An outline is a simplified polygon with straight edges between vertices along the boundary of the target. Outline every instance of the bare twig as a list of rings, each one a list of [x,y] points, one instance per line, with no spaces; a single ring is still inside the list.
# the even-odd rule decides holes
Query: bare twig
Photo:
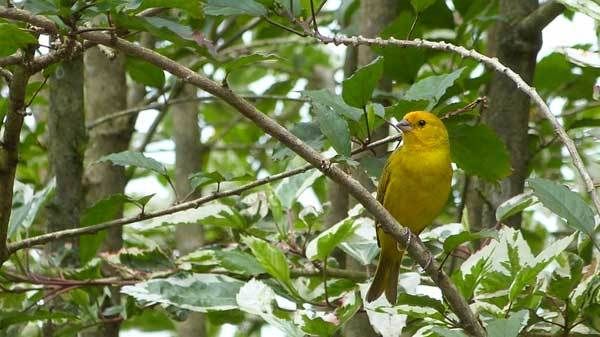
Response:
[[[206,101],[211,101],[215,100],[215,96],[204,96],[202,97],[192,97],[178,98],[159,103],[147,103],[140,106],[126,109],[119,111],[107,116],[100,118],[89,123],[86,128],[91,129],[100,125],[108,122],[113,119],[131,115],[145,110],[156,109],[161,109],[167,106],[195,101],[201,102]],[[279,100],[292,101],[307,102],[308,100],[304,98],[295,98],[286,96],[272,95],[239,95],[247,99],[253,101],[265,99],[268,100]]]
[[[10,254],[22,249],[58,240],[79,236],[86,234],[93,234],[105,229],[123,226],[133,223],[175,213],[189,209],[198,207],[206,203],[222,198],[235,195],[239,195],[256,187],[260,186],[305,172],[314,168],[311,164],[270,176],[227,191],[223,191],[202,197],[186,202],[155,212],[148,212],[135,216],[122,218],[99,224],[92,226],[65,230],[44,234],[16,242],[9,245],[8,249]],[[355,154],[401,139],[401,135],[396,135],[374,142],[363,148],[354,150],[352,154]]]

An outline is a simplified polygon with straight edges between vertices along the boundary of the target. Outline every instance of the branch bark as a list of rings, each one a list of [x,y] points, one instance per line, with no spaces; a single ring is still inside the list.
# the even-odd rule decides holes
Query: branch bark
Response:
[[[526,35],[534,34],[540,31],[548,25],[552,21],[558,16],[564,12],[565,6],[557,1],[553,0],[547,2],[543,4],[531,13],[520,22],[517,29],[521,34]]]
[[[28,70],[25,66],[17,65],[13,72],[13,77],[9,85],[9,97],[8,108],[2,141],[0,144],[0,265],[8,258],[9,254],[7,250],[7,239],[8,229],[12,206],[13,189],[16,169],[18,162],[18,148],[20,140],[20,134],[26,109],[25,102],[26,88],[30,74]]]

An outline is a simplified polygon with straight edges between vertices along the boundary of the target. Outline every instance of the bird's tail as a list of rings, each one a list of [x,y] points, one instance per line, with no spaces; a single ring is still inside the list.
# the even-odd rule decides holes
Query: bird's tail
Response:
[[[387,299],[392,305],[396,304],[398,280],[400,264],[402,259],[403,251],[396,252],[395,256],[388,256],[382,252],[380,255],[374,279],[368,291],[366,299],[368,302],[372,302],[381,296],[384,292]]]

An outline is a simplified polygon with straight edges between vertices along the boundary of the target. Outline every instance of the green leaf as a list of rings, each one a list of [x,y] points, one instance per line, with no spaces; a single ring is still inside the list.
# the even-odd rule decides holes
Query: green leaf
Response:
[[[370,63],[358,69],[348,78],[343,81],[342,85],[343,87],[342,96],[345,102],[351,106],[359,108],[364,108],[371,99],[373,91],[376,87],[383,73],[383,57],[378,57]]]
[[[193,190],[195,190],[204,186],[209,185],[215,183],[220,183],[228,180],[222,175],[218,172],[214,171],[212,172],[198,172],[193,174],[189,176],[190,183]]]
[[[496,220],[501,222],[522,211],[526,208],[538,202],[536,198],[531,191],[528,191],[515,196],[507,200],[500,205],[496,210]]]
[[[583,118],[574,121],[567,126],[567,129],[570,130],[580,128],[591,128],[600,127],[600,119],[588,118]]]
[[[27,31],[16,26],[12,24],[0,22],[0,56],[7,56],[12,54],[16,52],[19,48],[23,48],[31,44],[37,44],[38,42],[36,38],[31,34]]]
[[[325,106],[353,121],[359,121],[363,114],[362,110],[352,107],[345,103],[343,99],[339,96],[326,89],[319,90],[308,90],[303,92],[303,96],[307,97],[311,101],[312,105],[317,103]]]
[[[317,170],[302,173],[285,179],[275,188],[275,193],[281,202],[282,206],[287,209],[291,208],[301,194],[307,189],[312,186],[316,179],[320,177],[323,174]]]
[[[118,217],[122,212],[124,203],[129,200],[127,197],[121,194],[117,194],[108,197],[97,202],[92,206],[86,209],[81,216],[81,226],[85,227],[94,225],[112,220]],[[80,251],[79,255],[81,264],[83,265],[95,257],[106,235],[106,231],[101,231],[95,234],[86,235],[80,236]]]
[[[282,60],[280,57],[274,54],[258,53],[254,53],[252,54],[246,55],[238,57],[224,64],[223,63],[223,67],[227,72],[231,72],[232,70],[240,68],[245,67],[252,64],[261,62],[278,60]]]
[[[410,0],[410,2],[415,11],[419,13],[424,11],[427,8],[436,2],[436,0]]]
[[[140,270],[144,272],[153,272],[163,270],[171,270],[175,268],[175,265],[167,255],[158,248],[151,250],[141,250],[137,248],[131,248],[124,250],[119,251],[119,261],[125,266],[134,270]]]
[[[403,83],[414,83],[416,77],[420,69],[426,61],[426,51],[420,48],[394,48],[373,46],[372,49],[384,57],[384,72],[385,76]],[[392,37],[398,38],[407,36],[414,21],[414,14],[407,10],[402,10],[398,16],[378,35],[385,39]],[[413,29],[412,36],[422,36],[423,30],[418,23]]]
[[[158,173],[162,175],[167,175],[167,171],[164,165],[154,159],[144,156],[142,153],[134,151],[122,151],[124,152],[110,154],[99,159],[97,162],[110,162],[115,165],[124,166],[132,166],[149,170]]]
[[[455,250],[457,247],[466,242],[483,239],[484,238],[494,238],[498,241],[498,231],[491,229],[485,229],[478,232],[470,232],[466,231],[450,236],[444,241],[443,245],[444,253],[448,254]]]
[[[469,174],[476,175],[488,181],[496,181],[510,174],[511,170],[508,152],[504,144],[492,130],[487,126],[479,124],[474,126],[458,123],[447,123],[450,141],[452,160],[462,169]]]
[[[167,8],[176,8],[181,9],[195,18],[202,18],[202,6],[199,0],[130,0],[127,6],[127,10],[133,10],[137,12],[141,11],[148,8],[156,8],[160,7]]]
[[[313,110],[316,116],[317,121],[322,132],[330,142],[337,153],[343,156],[348,157],[351,151],[350,134],[348,123],[336,112],[324,105],[317,103],[313,103]]]
[[[290,131],[293,134],[299,138],[312,148],[318,151],[323,150],[324,141],[324,137],[319,127],[318,123],[314,122],[301,122],[294,125]],[[293,156],[294,152],[284,145],[280,144],[273,155],[273,159],[277,160],[281,160]]]
[[[433,326],[431,330],[436,334],[439,336],[444,337],[469,337],[465,333],[460,330],[455,329],[453,330],[449,329],[445,327],[437,326]]]
[[[538,274],[551,262],[566,249],[573,240],[575,236],[575,233],[571,235],[555,242],[543,251],[531,262],[524,265],[516,274],[509,288],[509,300],[512,301],[518,297],[522,292],[526,286],[532,283],[536,280]]]
[[[50,311],[42,309],[38,309],[31,312],[2,310],[0,313],[0,327],[4,332],[9,326],[21,323],[40,321],[55,320],[67,319],[76,321],[78,318],[77,316],[69,313],[57,311]]]
[[[338,245],[352,234],[357,227],[352,219],[348,219],[337,224],[322,232],[315,238],[309,242],[306,248],[306,256],[311,260],[319,260],[324,261]]]
[[[290,270],[284,254],[273,245],[270,244],[265,241],[252,237],[246,236],[242,240],[245,244],[249,246],[253,254],[266,271],[276,279],[282,283],[287,289],[293,293],[296,293],[292,285],[290,274]]]
[[[521,329],[526,325],[528,318],[529,314],[527,310],[524,310],[514,313],[507,319],[496,319],[489,322],[487,328],[488,333],[488,337],[517,337]]]
[[[23,8],[31,12],[36,15],[40,15],[42,14],[46,15],[51,14],[58,14],[58,9],[52,2],[48,0],[27,0],[23,2]]]
[[[150,63],[136,58],[128,57],[126,61],[126,70],[133,80],[139,83],[149,86],[158,88],[162,88],[165,83],[165,77],[164,73],[161,69]]]
[[[239,273],[245,275],[258,275],[266,273],[266,271],[257,260],[251,255],[238,250],[215,250],[214,253],[220,264],[220,266],[232,272]]]
[[[25,204],[18,208],[12,210],[10,217],[8,231],[8,238],[12,237],[17,233],[18,229],[23,228],[27,229],[33,224],[40,210],[50,198],[56,186],[56,180],[52,179],[42,190],[38,192]]]
[[[225,15],[223,16],[238,15],[242,15],[263,16],[267,14],[266,8],[261,4],[252,0],[245,0],[241,1],[237,0],[207,0],[204,9],[205,14],[214,16]]]
[[[162,279],[154,279],[131,286],[126,286],[122,288],[121,292],[133,297],[138,300],[146,302],[170,305],[188,310],[200,312],[229,310],[237,308],[236,296],[243,284],[243,282],[224,275],[200,274],[191,274],[183,276],[174,276]]]
[[[542,203],[546,207],[559,216],[565,219],[571,228],[582,231],[590,236],[593,236],[595,224],[593,211],[579,194],[572,191],[565,186],[542,178],[531,178],[527,180],[534,193]]]
[[[431,110],[439,101],[446,92],[447,89],[451,87],[464,71],[465,67],[462,67],[448,74],[432,76],[422,79],[411,86],[405,93],[402,99],[411,101],[426,100],[430,102],[426,109]]]

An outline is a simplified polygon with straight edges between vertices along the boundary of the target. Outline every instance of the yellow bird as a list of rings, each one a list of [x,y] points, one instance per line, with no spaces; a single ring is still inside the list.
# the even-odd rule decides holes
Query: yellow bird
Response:
[[[380,178],[377,193],[377,199],[401,225],[407,227],[417,235],[434,220],[446,204],[451,188],[452,170],[448,134],[443,122],[432,113],[424,111],[415,111],[407,114],[398,125],[403,134],[403,145],[391,154],[384,168]],[[395,305],[397,294],[398,274],[404,250],[393,237],[389,235],[378,225],[376,230],[381,251],[375,276],[365,299],[370,302],[380,297],[383,292],[390,303]]]

